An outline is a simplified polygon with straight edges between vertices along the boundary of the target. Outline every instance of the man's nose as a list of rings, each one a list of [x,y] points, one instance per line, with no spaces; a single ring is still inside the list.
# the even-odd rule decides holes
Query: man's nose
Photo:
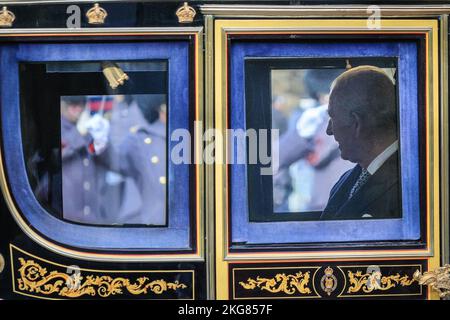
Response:
[[[326,130],[327,135],[331,135],[329,136],[333,135],[332,127],[331,118],[328,122],[328,124]]]

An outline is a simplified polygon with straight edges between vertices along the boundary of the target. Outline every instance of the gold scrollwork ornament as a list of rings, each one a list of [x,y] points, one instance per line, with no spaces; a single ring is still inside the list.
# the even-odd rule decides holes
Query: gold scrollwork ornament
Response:
[[[6,6],[3,6],[1,11],[0,12],[0,27],[11,27],[16,18],[14,14],[9,10],[8,10]]]
[[[192,23],[196,14],[196,13],[195,9],[190,6],[189,6],[187,2],[183,2],[185,3],[179,8],[177,10],[175,14],[177,15],[179,23]]]
[[[280,274],[276,274],[274,278],[265,278],[258,276],[256,279],[248,278],[246,282],[238,282],[244,289],[253,290],[257,288],[268,291],[272,293],[277,293],[281,292],[286,294],[291,295],[298,293],[305,294],[310,294],[311,290],[308,286],[310,277],[310,273],[309,271],[305,273],[299,272],[293,275]]]
[[[405,286],[409,286],[416,281],[414,278],[410,279],[408,275],[402,275],[398,274],[386,276],[382,276],[381,272],[377,271],[371,273],[367,273],[363,274],[361,271],[353,272],[348,270],[348,280],[350,284],[347,293],[356,293],[362,291],[365,293],[370,293],[377,290],[384,291],[388,290],[397,286],[398,285],[405,287]]]
[[[19,269],[20,279],[17,280],[19,290],[37,294],[48,295],[56,294],[63,297],[76,298],[86,295],[93,296],[98,296],[104,298],[114,295],[124,294],[124,288],[132,295],[146,294],[150,291],[157,295],[161,294],[169,290],[184,289],[188,287],[178,281],[170,282],[161,279],[151,281],[146,277],[138,277],[135,282],[131,282],[129,279],[121,277],[114,278],[110,276],[101,276],[87,275],[85,278],[78,273],[71,275],[64,273],[55,271],[49,272],[38,264],[32,260],[19,259],[21,266]]]
[[[414,279],[418,281],[419,285],[426,285],[431,287],[431,288],[439,293],[440,298],[444,298],[448,299],[450,296],[450,264],[446,264],[442,267],[437,268],[433,271],[428,271],[423,274],[418,270],[413,274]]]

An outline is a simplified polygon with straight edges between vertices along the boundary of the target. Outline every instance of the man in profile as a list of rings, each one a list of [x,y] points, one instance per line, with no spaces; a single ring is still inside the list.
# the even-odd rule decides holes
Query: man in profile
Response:
[[[327,129],[327,135],[333,135],[338,144],[343,159],[356,163],[356,166],[343,174],[331,190],[328,202],[321,216],[323,220],[355,219],[366,218],[397,218],[401,216],[401,211],[398,157],[398,147],[396,101],[395,85],[385,72],[381,69],[373,66],[361,66],[350,69],[339,76],[333,83],[329,102],[328,111],[330,118]]]

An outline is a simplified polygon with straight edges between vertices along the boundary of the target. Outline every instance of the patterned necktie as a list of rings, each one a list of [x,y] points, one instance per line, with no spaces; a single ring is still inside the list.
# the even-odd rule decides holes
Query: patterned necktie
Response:
[[[352,197],[367,181],[371,175],[370,174],[367,169],[365,169],[363,168],[357,180],[351,190],[349,195],[348,199],[352,198]]]

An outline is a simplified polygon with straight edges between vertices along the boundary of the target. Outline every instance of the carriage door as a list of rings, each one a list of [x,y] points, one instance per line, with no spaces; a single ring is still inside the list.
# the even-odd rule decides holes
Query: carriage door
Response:
[[[446,83],[439,65],[446,59],[439,50],[439,32],[440,20],[430,16],[417,20],[409,20],[405,11],[393,12],[385,9],[377,27],[370,26],[367,13],[342,9],[347,18],[338,17],[335,9],[320,11],[299,7],[286,9],[279,7],[230,9],[224,6],[205,6],[207,36],[214,37],[214,46],[206,48],[214,51],[214,60],[209,66],[214,69],[214,97],[205,96],[207,103],[214,103],[215,126],[225,138],[218,143],[217,156],[224,161],[215,164],[216,256],[216,275],[217,297],[224,299],[311,299],[396,298],[427,299],[439,297],[421,283],[421,274],[440,265],[441,256],[439,223],[446,211],[439,208],[442,191],[439,159],[445,159],[439,146],[439,127],[438,116],[445,99],[439,102],[440,86]],[[335,132],[330,132],[330,117],[335,116],[328,108],[332,83],[345,72],[356,72],[360,69],[378,73],[389,84],[393,116],[383,124],[383,132],[396,125],[392,133],[392,144],[386,162],[360,187],[348,186],[347,175],[360,169],[350,155],[358,152],[355,141],[342,140],[335,125]],[[370,88],[364,94],[348,90],[335,99],[345,106],[354,98],[373,95]],[[401,19],[386,18],[393,14],[406,15]],[[348,188],[346,198],[341,200],[343,188]]]
[[[146,28],[92,28],[88,23],[102,23],[90,20],[83,29],[42,29],[38,33],[23,29],[2,30],[0,48],[1,90],[1,185],[3,196],[1,203],[1,247],[2,265],[0,297],[4,299],[207,299],[207,282],[203,229],[203,168],[189,159],[197,152],[193,138],[194,122],[202,120],[202,27]],[[98,4],[89,19],[106,18]],[[168,161],[173,149],[175,161]]]

